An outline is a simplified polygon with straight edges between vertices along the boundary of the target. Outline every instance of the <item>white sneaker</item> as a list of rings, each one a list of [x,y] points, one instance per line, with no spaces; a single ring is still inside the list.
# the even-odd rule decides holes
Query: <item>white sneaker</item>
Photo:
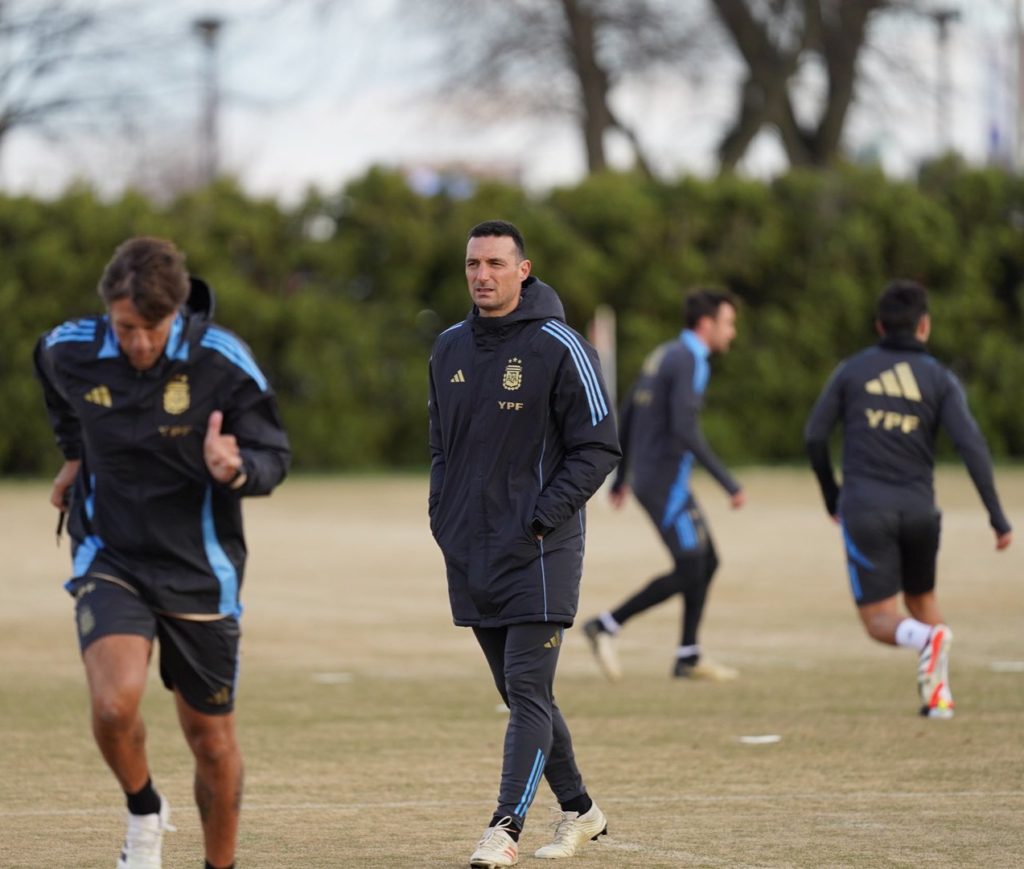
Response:
[[[921,702],[921,714],[926,717],[937,718],[952,718],[954,713],[954,704],[949,685],[948,662],[953,636],[947,625],[940,624],[933,627],[927,643],[919,656],[918,675],[918,683]]]
[[[470,859],[469,865],[475,869],[496,869],[513,866],[518,863],[518,843],[506,832],[513,820],[509,817],[505,817],[496,825],[486,829]]]
[[[602,671],[608,680],[614,682],[619,681],[622,677],[622,671],[615,645],[614,635],[608,632],[597,617],[586,622],[583,626],[583,632],[590,644],[593,653]]]
[[[583,816],[575,812],[558,812],[554,824],[554,838],[551,843],[538,849],[533,856],[543,859],[555,859],[575,856],[580,847],[590,840],[596,840],[599,836],[607,834],[607,823],[606,818],[595,802]]]
[[[161,807],[158,813],[143,815],[128,814],[128,826],[125,840],[115,869],[161,869],[161,850],[164,831],[173,831],[177,829],[169,823],[170,807],[166,799],[161,796]]]

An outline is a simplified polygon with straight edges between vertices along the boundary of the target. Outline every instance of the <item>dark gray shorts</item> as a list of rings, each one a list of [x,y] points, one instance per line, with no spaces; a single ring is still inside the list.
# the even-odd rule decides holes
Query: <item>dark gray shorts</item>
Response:
[[[69,589],[76,601],[76,624],[81,652],[96,640],[109,635],[138,635],[151,640],[158,638],[160,651],[159,665],[162,682],[170,690],[177,689],[190,707],[202,713],[214,715],[230,713],[233,709],[237,681],[240,632],[238,620],[232,616],[205,621],[180,618],[156,612],[129,585],[90,575],[73,579]]]
[[[935,585],[937,556],[941,529],[941,511],[932,507],[921,510],[843,510],[841,518],[851,589],[858,605],[878,602],[901,593],[917,595],[931,591]]]

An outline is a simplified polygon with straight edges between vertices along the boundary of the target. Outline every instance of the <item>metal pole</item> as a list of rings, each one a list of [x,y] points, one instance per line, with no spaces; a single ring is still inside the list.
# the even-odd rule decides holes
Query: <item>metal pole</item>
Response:
[[[1024,116],[1024,24],[1022,24],[1022,13],[1024,6],[1021,0],[1015,0],[1014,7],[1014,33],[1016,53],[1016,86],[1014,103],[1015,107],[1015,137],[1011,163],[1015,171],[1020,172],[1024,166]]]
[[[203,80],[203,102],[200,127],[200,177],[203,184],[207,186],[216,180],[219,170],[219,145],[218,122],[220,98],[218,80],[217,57],[218,38],[224,22],[220,18],[208,17],[195,20],[193,24],[194,30],[199,37],[205,50],[205,66]]]
[[[960,11],[950,8],[935,9],[929,13],[937,25],[937,49],[936,130],[938,146],[941,154],[951,150],[951,143],[949,139],[949,110],[950,76],[948,51],[949,39],[949,22],[960,19]]]

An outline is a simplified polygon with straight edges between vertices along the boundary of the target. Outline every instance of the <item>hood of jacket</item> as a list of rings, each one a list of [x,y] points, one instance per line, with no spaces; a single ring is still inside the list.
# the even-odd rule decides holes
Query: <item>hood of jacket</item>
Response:
[[[477,340],[486,340],[491,337],[499,339],[507,335],[510,329],[520,324],[537,320],[556,319],[565,323],[565,312],[561,301],[554,289],[531,274],[522,284],[522,291],[519,304],[513,312],[501,317],[481,317],[478,307],[474,305],[466,318]]]

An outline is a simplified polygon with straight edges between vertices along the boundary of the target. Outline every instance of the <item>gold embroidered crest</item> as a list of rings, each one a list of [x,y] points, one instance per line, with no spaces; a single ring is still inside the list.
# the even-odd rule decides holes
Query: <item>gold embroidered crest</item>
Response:
[[[163,407],[166,412],[173,415],[178,415],[186,411],[190,404],[190,396],[187,375],[175,375],[166,384],[163,397]]]
[[[513,357],[509,360],[504,372],[502,382],[503,387],[510,392],[519,389],[522,384],[522,375],[523,371],[521,359]]]

